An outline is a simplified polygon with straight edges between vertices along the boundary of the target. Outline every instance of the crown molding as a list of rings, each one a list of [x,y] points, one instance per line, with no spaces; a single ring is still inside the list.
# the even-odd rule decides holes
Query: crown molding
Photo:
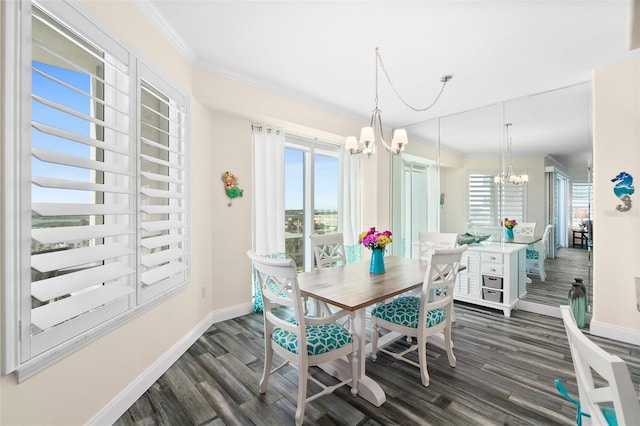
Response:
[[[166,36],[169,41],[187,60],[191,65],[195,64],[198,57],[196,51],[188,44],[182,38],[167,22],[164,18],[153,5],[151,1],[147,0],[132,0],[133,2],[152,23]]]

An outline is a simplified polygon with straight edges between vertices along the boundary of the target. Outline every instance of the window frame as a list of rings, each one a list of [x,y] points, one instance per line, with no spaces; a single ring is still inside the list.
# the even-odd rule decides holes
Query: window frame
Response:
[[[304,259],[304,270],[309,271],[313,269],[314,265],[313,252],[310,243],[309,236],[315,232],[314,226],[315,206],[315,156],[318,155],[335,158],[338,162],[337,197],[337,232],[342,232],[343,222],[343,216],[344,170],[343,159],[344,151],[340,145],[309,138],[285,132],[285,137],[284,150],[292,149],[303,153],[303,171],[304,175],[303,192],[303,211],[305,215],[305,221],[303,231]],[[307,217],[307,211],[312,211],[311,215]]]
[[[13,2],[5,2],[3,14],[3,97],[2,120],[3,155],[2,208],[2,374],[15,373],[19,381],[27,378],[184,290],[190,281],[189,212],[189,133],[188,128],[189,96],[142,62],[126,44],[120,41],[89,19],[90,14],[65,2],[53,1],[42,5],[26,0]],[[184,178],[178,191],[184,195],[184,259],[186,266],[184,278],[159,294],[142,301],[140,295],[140,273],[141,263],[139,235],[141,210],[139,182],[142,178],[140,164],[133,165],[134,208],[133,221],[135,254],[132,263],[136,271],[132,279],[134,294],[126,310],[36,355],[32,355],[31,345],[31,216],[28,212],[32,211],[31,186],[31,128],[32,8],[34,4],[62,23],[65,27],[92,43],[104,49],[116,49],[128,57],[128,108],[131,114],[128,135],[133,150],[132,159],[140,163],[140,93],[142,81],[152,80],[154,87],[161,87],[183,110],[180,154],[182,158],[181,170]]]

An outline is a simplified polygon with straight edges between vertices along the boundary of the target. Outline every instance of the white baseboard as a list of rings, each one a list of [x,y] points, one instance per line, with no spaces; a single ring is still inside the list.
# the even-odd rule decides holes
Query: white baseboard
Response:
[[[166,372],[168,368],[176,362],[197,340],[213,324],[251,313],[254,305],[248,303],[213,312],[209,314],[188,332],[144,372],[129,385],[89,421],[87,425],[112,425]]]
[[[589,325],[590,330],[590,334],[631,344],[640,345],[640,330],[624,328],[594,321],[592,320]]]
[[[560,310],[558,306],[553,306],[545,305],[537,303],[529,302],[525,300],[519,300],[517,309],[525,311],[536,313],[557,318],[561,318],[561,314]]]

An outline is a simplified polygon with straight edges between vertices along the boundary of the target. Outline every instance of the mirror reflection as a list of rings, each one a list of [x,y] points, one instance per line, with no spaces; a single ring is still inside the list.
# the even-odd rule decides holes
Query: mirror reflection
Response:
[[[397,253],[409,256],[420,231],[489,235],[491,240],[504,242],[505,234],[500,222],[507,218],[517,220],[514,232],[518,241],[524,231],[534,241],[526,247],[526,280],[518,287],[519,309],[548,312],[545,307],[556,307],[567,302],[567,297],[575,278],[583,279],[589,305],[592,296],[591,279],[591,260],[594,247],[594,229],[591,175],[591,83],[587,83],[503,102],[466,112],[417,123],[408,127],[409,131],[426,136],[425,145],[437,151],[436,155],[425,155],[429,160],[411,152],[393,160],[392,179],[393,196],[392,219],[394,232],[402,237]],[[453,152],[460,162],[446,159],[447,146],[452,142],[467,147],[466,152]],[[509,175],[526,175],[529,180],[525,183],[510,183]],[[510,123],[506,139],[505,123]]]

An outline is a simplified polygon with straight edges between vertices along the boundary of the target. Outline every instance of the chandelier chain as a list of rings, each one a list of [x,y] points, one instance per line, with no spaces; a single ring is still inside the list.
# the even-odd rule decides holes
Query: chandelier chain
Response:
[[[378,63],[382,70],[390,86],[397,97],[405,106],[412,110],[416,112],[423,112],[428,110],[434,106],[442,94],[446,85],[451,78],[451,76],[445,76],[441,77],[442,86],[438,94],[434,100],[431,104],[423,108],[414,107],[405,100],[400,94],[392,82],[388,72],[382,60],[382,58],[379,52],[379,48],[376,48],[376,60],[375,81],[375,85],[376,93],[375,98],[376,108],[378,104]]]

